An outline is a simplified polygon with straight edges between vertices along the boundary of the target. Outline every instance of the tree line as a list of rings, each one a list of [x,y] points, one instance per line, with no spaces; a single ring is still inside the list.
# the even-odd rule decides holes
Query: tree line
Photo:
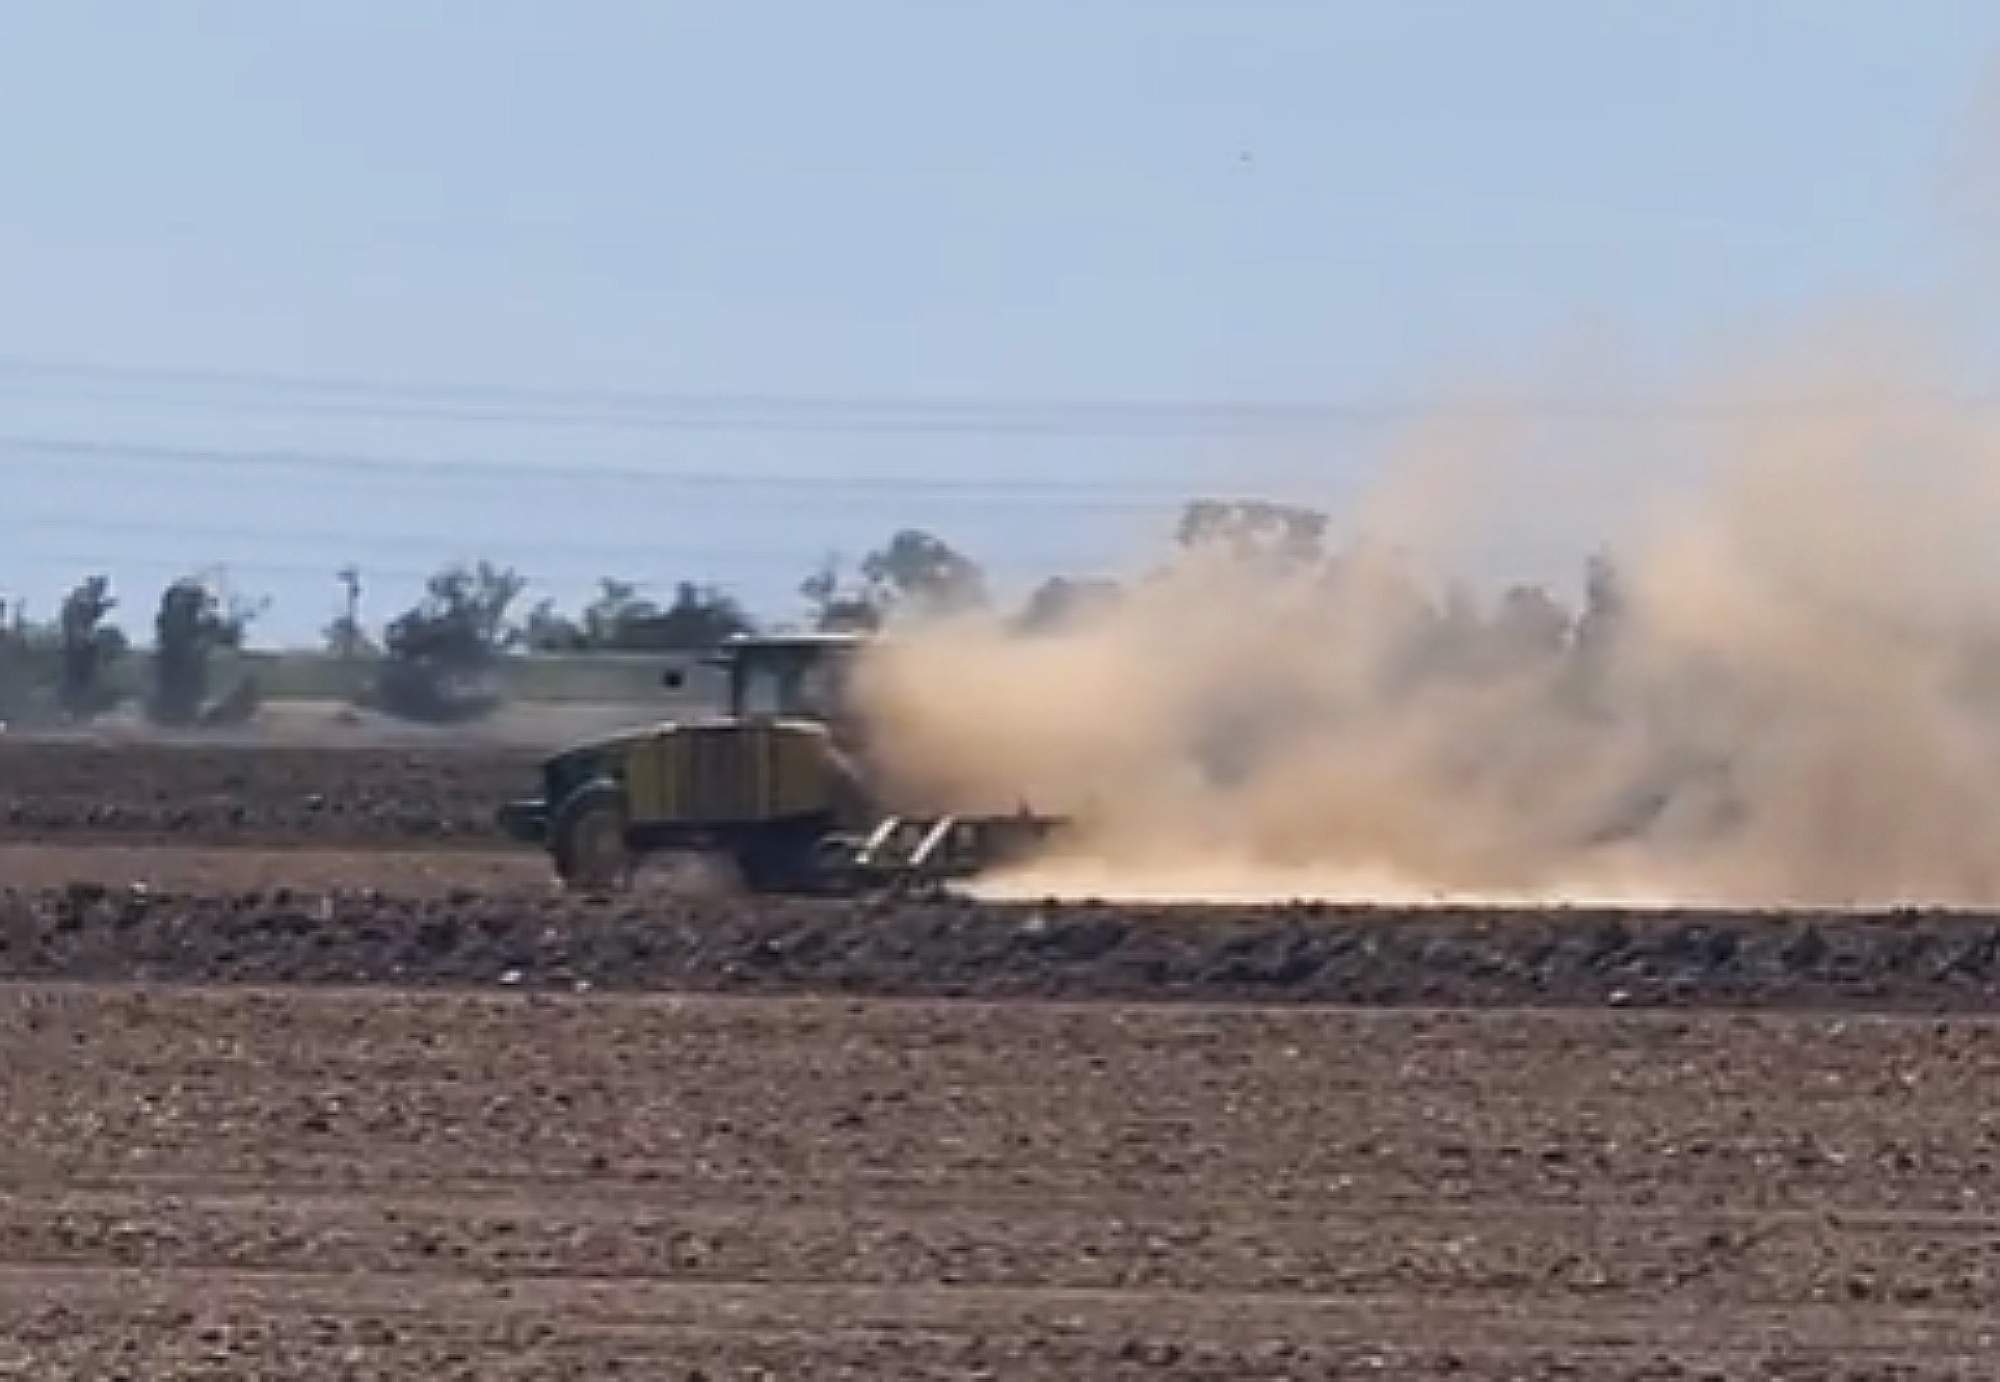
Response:
[[[352,566],[338,572],[345,604],[323,630],[324,650],[361,670],[359,700],[392,715],[435,723],[475,718],[497,705],[499,660],[517,654],[681,654],[714,647],[733,635],[758,631],[760,624],[738,600],[714,585],[682,580],[664,602],[645,596],[635,582],[606,577],[584,607],[568,613],[547,598],[523,609],[528,580],[512,567],[483,561],[446,566],[430,576],[419,600],[372,632],[361,616],[362,573]],[[106,577],[93,574],[68,593],[55,617],[39,622],[0,602],[0,717],[88,720],[115,707],[112,667],[135,653],[133,641],[110,619],[118,605]],[[900,618],[993,609],[993,596],[983,567],[940,536],[907,528],[852,565],[828,558],[799,584],[806,628],[823,631],[875,632]],[[260,701],[255,679],[239,672],[218,686],[217,668],[224,654],[240,648],[264,604],[223,597],[198,577],[169,583],[156,604],[144,696],[146,716],[164,726],[218,725],[247,719]],[[1602,557],[1592,560],[1583,612],[1576,617],[1540,587],[1516,586],[1503,594],[1490,617],[1474,613],[1463,596],[1450,592],[1439,602],[1411,587],[1405,598],[1420,607],[1434,654],[1445,659],[1517,658],[1600,643],[1621,605],[1615,569]],[[1266,501],[1203,499],[1187,504],[1175,534],[1180,550],[1299,570],[1337,566],[1325,513]],[[1038,586],[1006,619],[1024,635],[1053,630],[1117,603],[1125,590],[1112,580],[1055,577]]]
[[[480,561],[446,566],[431,576],[417,602],[372,631],[361,616],[362,572],[350,565],[337,573],[346,601],[322,632],[324,651],[364,667],[361,700],[391,714],[430,722],[475,718],[499,701],[493,672],[500,658],[514,654],[681,653],[710,648],[760,625],[737,599],[712,584],[682,580],[669,600],[655,601],[631,581],[603,577],[593,598],[572,614],[546,598],[522,611],[528,580],[512,567]],[[114,670],[141,650],[112,618],[120,603],[102,574],[80,580],[52,618],[34,620],[20,603],[0,600],[0,719],[87,721],[116,709],[121,696]],[[210,726],[247,720],[261,701],[255,678],[239,673],[220,683],[218,669],[227,653],[241,649],[264,604],[225,597],[196,576],[171,581],[158,598],[146,663],[143,713],[163,727]],[[875,630],[906,607],[967,608],[986,600],[985,575],[975,563],[932,534],[906,529],[850,570],[831,558],[800,584],[813,629]]]
[[[111,674],[115,664],[133,653],[132,639],[109,619],[117,604],[106,576],[95,574],[78,583],[64,599],[54,619],[33,621],[20,603],[0,601],[0,717],[11,719],[38,715],[83,722],[114,709],[119,699]],[[263,605],[225,597],[194,576],[171,582],[161,593],[154,617],[145,710],[151,720],[167,727],[228,723],[248,718],[256,708],[256,687],[242,678],[217,692],[213,683],[216,654],[240,648]]]

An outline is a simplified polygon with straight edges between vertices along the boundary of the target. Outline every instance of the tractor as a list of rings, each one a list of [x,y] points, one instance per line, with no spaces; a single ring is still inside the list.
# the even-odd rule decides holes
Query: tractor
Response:
[[[1024,809],[1003,815],[897,814],[880,802],[868,771],[864,726],[846,694],[853,664],[868,643],[862,634],[734,636],[708,661],[727,673],[727,713],[658,723],[573,747],[545,760],[540,797],[508,803],[499,812],[500,825],[512,838],[545,846],[564,885],[590,892],[623,887],[644,855],[662,850],[727,855],[745,887],[758,892],[843,892],[962,877],[1027,852],[1060,824]],[[679,685],[682,672],[668,671],[668,685]]]

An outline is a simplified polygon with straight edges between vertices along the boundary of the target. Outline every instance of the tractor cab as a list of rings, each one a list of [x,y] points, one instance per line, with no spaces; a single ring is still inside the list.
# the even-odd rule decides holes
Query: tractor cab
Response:
[[[729,715],[736,719],[807,719],[827,725],[839,738],[848,738],[855,727],[847,690],[854,662],[870,636],[851,633],[807,633],[803,634],[735,635],[709,660],[727,673]]]

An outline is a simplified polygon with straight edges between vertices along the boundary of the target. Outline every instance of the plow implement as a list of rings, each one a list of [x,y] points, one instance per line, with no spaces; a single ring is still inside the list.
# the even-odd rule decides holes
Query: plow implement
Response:
[[[964,879],[1025,859],[1066,825],[1061,818],[1022,812],[994,815],[885,816],[868,834],[852,843],[851,852],[829,859],[831,868],[852,887],[889,889]]]

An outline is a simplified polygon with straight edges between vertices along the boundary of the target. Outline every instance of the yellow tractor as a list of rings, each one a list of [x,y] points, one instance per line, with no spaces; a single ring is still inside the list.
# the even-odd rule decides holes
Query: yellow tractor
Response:
[[[1033,847],[1059,823],[1025,810],[1001,816],[893,815],[877,799],[868,779],[861,725],[847,698],[847,679],[867,639],[857,634],[734,637],[712,661],[727,674],[728,713],[656,724],[570,748],[545,761],[541,797],[506,804],[499,823],[511,837],[547,847],[559,877],[569,886],[596,891],[623,886],[644,854],[656,851],[697,851],[729,855],[746,887],[759,891],[838,891],[964,876]]]

